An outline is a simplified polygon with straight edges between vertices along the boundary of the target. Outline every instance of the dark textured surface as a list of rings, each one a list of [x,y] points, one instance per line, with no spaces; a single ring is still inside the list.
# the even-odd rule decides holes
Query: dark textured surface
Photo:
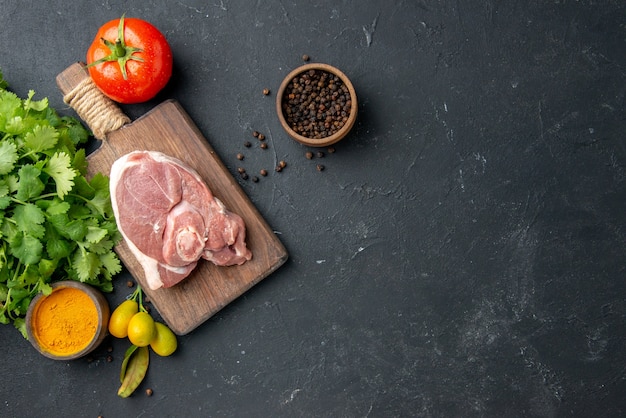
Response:
[[[1,327],[0,416],[190,416],[501,417],[622,416],[626,414],[625,177],[626,7],[622,1],[379,1],[269,2],[232,1],[41,2],[0,0],[0,66],[14,91],[24,97],[31,88],[62,112],[70,115],[54,83],[55,75],[83,56],[99,24],[123,14],[149,20],[165,33],[175,52],[175,78],[153,103],[123,108],[133,119],[168,97],[181,103],[235,176],[239,164],[251,171],[267,168],[271,174],[257,183],[240,182],[287,248],[291,257],[285,266],[180,341],[179,351],[169,359],[153,356],[147,378],[133,398],[117,398],[118,375],[126,341],[111,341],[96,352],[94,361],[55,362],[42,357],[10,326]],[[340,68],[352,79],[360,99],[359,119],[352,134],[321,160],[305,160],[305,148],[286,137],[274,113],[274,97],[262,95],[263,88],[277,89],[283,77],[302,62],[302,53]],[[254,129],[266,134],[269,150],[242,147]],[[129,292],[121,275],[109,300],[114,306]],[[281,158],[289,166],[277,175],[272,168]],[[242,164],[234,156],[240,151],[248,155]],[[320,161],[327,168],[321,173],[314,168]]]

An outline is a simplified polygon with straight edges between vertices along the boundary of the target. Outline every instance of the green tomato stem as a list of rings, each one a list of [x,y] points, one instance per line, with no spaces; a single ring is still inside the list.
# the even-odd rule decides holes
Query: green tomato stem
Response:
[[[116,54],[118,58],[122,58],[126,56],[127,51],[125,47],[122,45],[122,41],[119,39],[117,39],[115,43],[115,54]]]
[[[104,57],[86,66],[89,67],[101,64],[105,62],[117,61],[119,67],[125,81],[128,77],[126,67],[127,62],[131,60],[143,62],[143,58],[135,56],[136,53],[142,52],[142,49],[126,45],[124,34],[124,15],[121,16],[118,28],[118,36],[114,43],[101,37],[102,42],[108,47],[111,53]]]

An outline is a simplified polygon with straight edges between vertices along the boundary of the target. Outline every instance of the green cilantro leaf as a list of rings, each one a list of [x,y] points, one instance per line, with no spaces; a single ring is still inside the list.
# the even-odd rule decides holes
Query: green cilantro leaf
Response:
[[[96,193],[95,197],[89,201],[90,206],[94,208],[101,216],[106,217],[112,213],[112,209],[110,201],[110,194],[108,190],[105,191],[101,190]]]
[[[0,113],[7,121],[12,118],[16,116],[20,116],[23,114],[22,105],[22,101],[18,96],[11,92],[4,90],[0,90]]]
[[[36,111],[44,111],[47,107],[48,109],[48,99],[44,98],[38,101],[34,101],[31,99],[35,96],[35,91],[33,90],[29,90],[28,96],[26,100],[24,102],[24,108],[28,110],[32,109]]]
[[[83,176],[86,174],[88,166],[88,162],[87,162],[85,150],[82,148],[75,153],[72,163],[72,166],[79,171],[79,173]],[[102,175],[100,172],[96,175]],[[108,180],[107,183],[108,185]]]
[[[77,244],[74,242],[66,239],[59,234],[52,226],[48,225],[46,228],[46,249],[48,256],[55,260],[59,260],[67,258],[74,250]]]
[[[28,233],[32,236],[39,239],[43,237],[45,232],[45,228],[42,225],[45,219],[43,211],[35,205],[31,203],[25,203],[27,204],[17,206],[14,211],[13,220],[19,230],[25,233]]]
[[[19,234],[12,240],[10,250],[11,254],[18,258],[23,264],[28,265],[35,264],[40,260],[43,248],[42,243],[37,239],[29,235],[23,234]]]
[[[79,219],[71,221],[65,225],[64,231],[67,236],[71,239],[75,241],[82,241],[86,234],[87,228],[83,221]]]
[[[96,274],[99,270],[100,264],[100,260],[97,254],[81,249],[80,251],[76,251],[74,257],[73,262],[73,266],[77,274],[80,281],[84,282],[88,280]]]
[[[103,267],[103,272],[107,277],[111,277],[121,272],[122,268],[121,263],[118,257],[112,252],[110,251],[106,253],[99,256],[101,262]]]
[[[73,179],[77,176],[77,172],[72,168],[69,156],[65,152],[55,153],[49,160],[47,165],[43,170],[54,179],[56,184],[57,194],[62,199],[72,188],[74,184]]]
[[[67,213],[70,208],[70,204],[68,202],[59,200],[60,199],[55,199],[47,206],[46,211],[49,215],[56,215],[63,214]]]
[[[0,145],[0,175],[6,174],[12,171],[16,162],[18,159],[17,149],[16,145],[12,142],[8,141],[3,141]]]
[[[15,116],[7,119],[4,130],[8,133],[13,135],[17,135],[23,133],[26,129],[26,124],[21,116]]]
[[[25,136],[25,146],[33,152],[40,152],[51,149],[56,145],[58,138],[58,132],[52,127],[48,125],[36,125],[32,132],[28,132]]]
[[[86,233],[85,239],[90,243],[94,244],[99,242],[107,236],[108,232],[106,229],[90,226],[88,227],[87,228],[87,235]]]
[[[58,260],[41,259],[38,265],[38,270],[40,274],[44,279],[50,277],[54,272],[58,265]]]
[[[33,165],[25,165],[20,168],[18,173],[19,179],[17,187],[17,193],[16,195],[17,199],[24,201],[39,196],[46,187],[39,177],[41,171]]]
[[[0,196],[5,197],[3,196],[8,196],[9,192],[9,187],[6,181],[0,180]]]

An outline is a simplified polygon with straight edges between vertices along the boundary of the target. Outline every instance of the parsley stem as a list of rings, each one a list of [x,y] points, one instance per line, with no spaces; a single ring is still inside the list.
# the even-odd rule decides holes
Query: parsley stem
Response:
[[[16,199],[15,197],[11,196],[10,198],[12,202],[23,205],[26,205],[26,202]]]
[[[26,152],[23,154],[22,154],[21,158],[23,158],[27,157],[36,162],[36,161],[40,160],[37,158],[36,151],[32,150],[27,152]]]

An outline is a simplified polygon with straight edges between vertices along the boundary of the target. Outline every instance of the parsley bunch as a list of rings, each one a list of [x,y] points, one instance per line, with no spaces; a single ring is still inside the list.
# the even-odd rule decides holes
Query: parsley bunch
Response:
[[[121,264],[113,249],[120,237],[111,207],[108,176],[98,173],[89,180],[85,177],[87,168],[86,151],[80,145],[87,141],[89,133],[76,118],[59,116],[48,104],[48,99],[32,100],[35,93],[31,90],[25,100],[6,90],[7,84],[0,71],[0,324],[12,323],[26,336],[24,319],[29,303],[37,293],[50,294],[50,283],[60,280],[75,280],[93,285],[106,292],[113,290],[112,277],[121,271]]]

